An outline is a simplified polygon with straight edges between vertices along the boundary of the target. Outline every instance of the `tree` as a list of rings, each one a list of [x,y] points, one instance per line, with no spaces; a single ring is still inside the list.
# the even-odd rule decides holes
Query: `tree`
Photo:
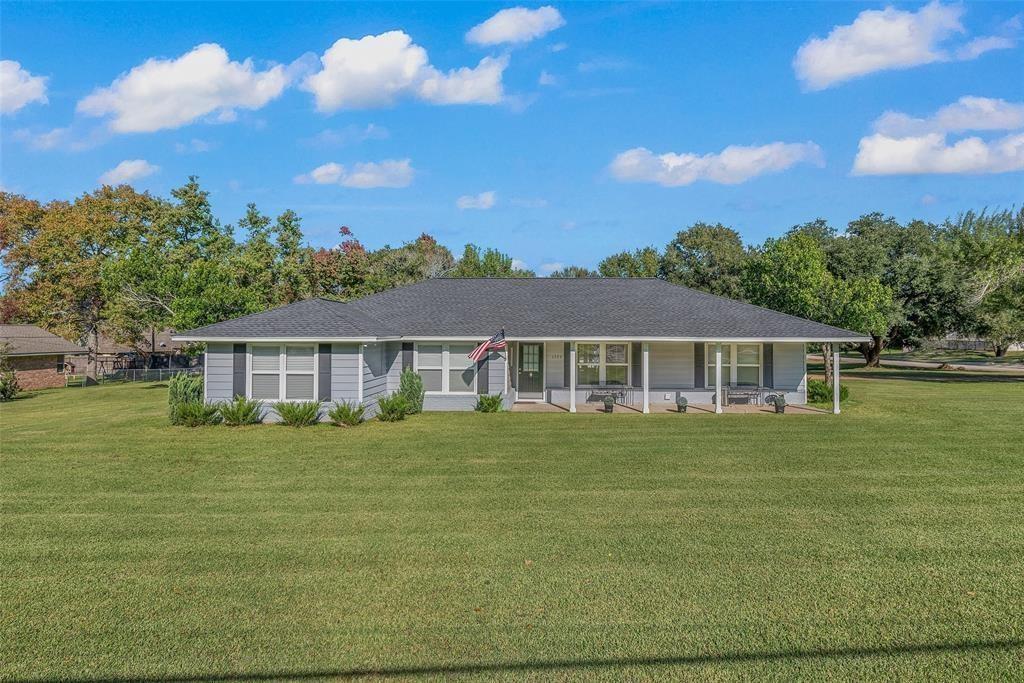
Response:
[[[447,274],[448,277],[475,277],[496,278],[519,277],[532,277],[536,275],[532,271],[515,267],[514,260],[509,256],[495,249],[486,249],[481,253],[480,248],[473,244],[466,244],[462,256]]]
[[[811,320],[820,320],[824,316],[826,303],[830,299],[833,280],[826,266],[824,251],[818,242],[808,235],[795,234],[779,239],[768,239],[761,248],[752,255],[745,265],[743,276],[743,284],[747,300],[757,305]]]
[[[568,266],[552,272],[547,277],[556,278],[592,278],[602,276],[597,271],[591,270],[584,267],[576,266]]]
[[[742,300],[744,295],[742,279],[743,268],[747,255],[739,233],[733,229],[719,224],[714,225],[698,222],[677,234],[667,246],[661,263],[660,274],[667,281],[722,296]]]
[[[631,252],[625,251],[609,256],[599,263],[598,270],[601,276],[625,278],[646,277],[653,278],[659,275],[661,263],[661,256],[654,247],[645,247]]]

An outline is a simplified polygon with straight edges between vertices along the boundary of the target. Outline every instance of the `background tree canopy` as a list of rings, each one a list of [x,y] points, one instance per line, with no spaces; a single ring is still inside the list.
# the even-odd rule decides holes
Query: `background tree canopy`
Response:
[[[207,194],[194,177],[163,199],[126,186],[104,187],[73,200],[42,203],[9,193],[0,193],[0,321],[38,324],[64,337],[94,346],[100,330],[122,343],[139,344],[150,328],[187,329],[315,296],[345,300],[434,277],[534,277],[505,253],[468,243],[458,259],[427,233],[407,244],[369,250],[343,225],[337,247],[314,249],[304,242],[300,217],[290,209],[272,219],[251,203],[235,225],[222,225],[215,216]],[[760,245],[744,245],[739,232],[728,226],[698,222],[678,232],[662,250],[649,246],[607,256],[595,270],[569,265],[549,274],[553,277],[652,277],[864,333],[873,339],[859,348],[871,365],[887,345],[912,345],[953,332],[991,338],[998,354],[1024,339],[1024,210],[965,212],[939,225],[913,219],[905,224],[879,213],[866,213],[840,231],[820,219],[794,227]]]

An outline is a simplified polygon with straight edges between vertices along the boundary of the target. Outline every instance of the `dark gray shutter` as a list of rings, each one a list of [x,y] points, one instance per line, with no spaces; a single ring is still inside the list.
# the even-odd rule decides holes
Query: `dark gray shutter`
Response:
[[[773,344],[767,343],[763,345],[763,357],[762,361],[763,377],[763,383],[765,387],[774,388],[773,371]]]
[[[570,381],[570,360],[571,342],[564,342],[563,363],[564,367],[563,372],[563,387],[569,387]]]
[[[322,401],[330,401],[332,396],[331,375],[332,344],[319,344],[318,391],[318,399]]]
[[[705,366],[705,345],[702,343],[694,343],[694,388],[705,388],[706,369]]]
[[[409,370],[413,369],[413,358],[414,346],[413,342],[402,342],[402,370]]]
[[[484,358],[477,362],[477,384],[478,394],[489,394],[489,379],[488,375],[489,371],[490,352]]]
[[[245,396],[246,392],[246,344],[242,343],[233,345],[233,396]]]
[[[633,387],[642,387],[642,344],[638,342],[631,343],[631,378]]]

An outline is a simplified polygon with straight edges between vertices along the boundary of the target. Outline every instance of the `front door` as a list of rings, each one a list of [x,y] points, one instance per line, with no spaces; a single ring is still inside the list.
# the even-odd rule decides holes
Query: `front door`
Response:
[[[543,343],[520,343],[518,369],[518,397],[524,399],[543,399]]]

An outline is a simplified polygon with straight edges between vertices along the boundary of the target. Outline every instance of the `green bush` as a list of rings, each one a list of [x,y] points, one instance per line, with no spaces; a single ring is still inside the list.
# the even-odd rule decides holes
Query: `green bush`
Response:
[[[394,422],[404,420],[408,412],[409,407],[407,399],[401,393],[396,393],[378,400],[378,411],[377,416],[379,420],[386,422]]]
[[[172,424],[183,424],[179,421],[178,412],[179,406],[188,403],[203,403],[204,398],[203,375],[180,373],[171,377],[168,383],[169,389],[168,393],[169,417]]]
[[[217,424],[221,422],[218,406],[205,404],[201,401],[190,401],[177,404],[174,410],[174,424],[189,427],[194,427]]]
[[[808,402],[813,403],[831,403],[833,399],[833,393],[832,389],[825,381],[821,380],[812,379],[807,382],[807,392]],[[845,402],[849,397],[849,389],[847,385],[840,384],[840,403]]]
[[[354,426],[360,424],[363,420],[365,408],[362,404],[355,402],[339,402],[327,412],[331,420],[335,425],[342,426]]]
[[[407,414],[417,414],[422,412],[424,400],[425,392],[422,379],[417,373],[410,369],[406,369],[401,372],[398,394],[402,395],[406,400],[408,406],[407,410]]]
[[[237,426],[260,423],[262,419],[261,403],[253,399],[248,399],[243,396],[236,396],[232,401],[219,404],[219,411],[224,423],[229,426]]]
[[[320,404],[318,401],[295,402],[281,401],[274,404],[274,408],[280,417],[282,423],[289,426],[298,427],[308,426],[317,423],[319,418]]]
[[[10,369],[4,369],[0,371],[0,402],[4,402],[13,400],[21,390],[15,372]]]
[[[487,413],[493,413],[500,412],[503,407],[503,397],[498,394],[479,395],[475,408],[476,411]]]

